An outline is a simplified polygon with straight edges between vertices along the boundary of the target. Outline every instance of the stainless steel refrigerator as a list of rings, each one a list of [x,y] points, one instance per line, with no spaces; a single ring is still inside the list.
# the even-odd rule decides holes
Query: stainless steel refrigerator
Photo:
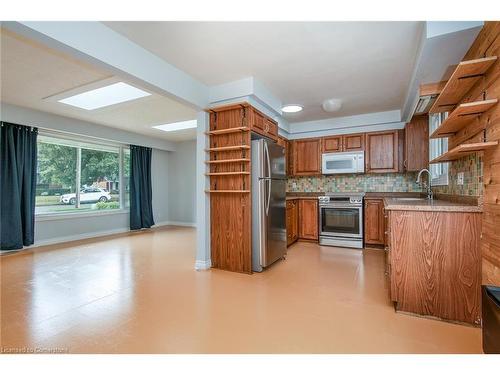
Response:
[[[279,259],[284,258],[287,249],[286,242],[286,182],[285,149],[268,139],[256,139],[251,141],[252,165],[252,271],[259,272]]]

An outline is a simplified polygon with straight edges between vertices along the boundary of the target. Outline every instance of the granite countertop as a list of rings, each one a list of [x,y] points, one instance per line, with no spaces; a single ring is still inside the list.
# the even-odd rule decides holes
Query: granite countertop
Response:
[[[365,192],[365,199],[369,199],[371,198],[376,199],[380,199],[386,197],[419,197],[424,196],[419,192]],[[318,196],[322,196],[326,194],[325,192],[286,192],[286,200],[302,199],[306,199],[317,198]]]
[[[436,199],[430,201],[426,199],[422,200],[398,200],[397,198],[385,197],[384,200],[385,210],[392,210],[415,211],[432,211],[455,212],[482,212],[482,207],[477,205],[449,201]]]

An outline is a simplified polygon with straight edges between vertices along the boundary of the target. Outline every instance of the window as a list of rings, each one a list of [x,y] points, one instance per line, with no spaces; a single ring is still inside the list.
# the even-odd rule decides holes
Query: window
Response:
[[[448,185],[448,173],[449,163],[438,163],[436,164],[430,164],[430,170],[432,178],[431,182],[431,186]],[[439,138],[437,139],[430,139],[429,156],[431,160],[439,156],[448,151],[448,138]],[[441,125],[442,122],[448,117],[448,113],[447,112],[434,114],[429,115],[429,126],[430,134]]]
[[[47,214],[77,212],[86,212],[112,210],[128,207],[128,196],[122,188],[121,179],[121,171],[129,170],[128,164],[124,169],[124,162],[128,163],[128,159],[121,156],[130,151],[123,146],[102,144],[43,134],[38,136],[38,153],[36,203],[35,214]]]

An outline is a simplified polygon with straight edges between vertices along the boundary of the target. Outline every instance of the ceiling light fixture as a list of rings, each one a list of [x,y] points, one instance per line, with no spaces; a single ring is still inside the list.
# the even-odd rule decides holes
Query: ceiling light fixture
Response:
[[[282,111],[286,113],[294,113],[299,112],[303,110],[303,107],[299,105],[286,105],[282,107]]]
[[[337,111],[341,108],[342,104],[342,103],[341,99],[337,99],[331,98],[333,99],[328,99],[324,101],[323,100],[322,106],[323,110],[327,112],[333,112]]]
[[[92,110],[132,100],[151,95],[152,94],[142,90],[123,82],[118,82],[113,84],[88,91],[65,98],[57,101],[59,102],[83,109],[88,110]]]
[[[197,120],[190,120],[186,121],[176,122],[173,123],[165,124],[154,126],[152,127],[163,131],[169,132],[194,128],[198,127],[197,126]]]

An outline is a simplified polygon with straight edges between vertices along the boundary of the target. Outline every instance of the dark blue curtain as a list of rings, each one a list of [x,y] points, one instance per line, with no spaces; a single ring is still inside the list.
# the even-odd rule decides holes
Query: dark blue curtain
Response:
[[[152,149],[140,146],[130,145],[131,154],[130,164],[130,229],[134,230],[144,228],[149,228],[154,224],[152,204],[151,168],[151,161]]]
[[[37,139],[38,129],[4,122],[0,122],[0,130],[0,246],[0,250],[10,250],[19,249],[34,243],[34,226],[37,156]]]

